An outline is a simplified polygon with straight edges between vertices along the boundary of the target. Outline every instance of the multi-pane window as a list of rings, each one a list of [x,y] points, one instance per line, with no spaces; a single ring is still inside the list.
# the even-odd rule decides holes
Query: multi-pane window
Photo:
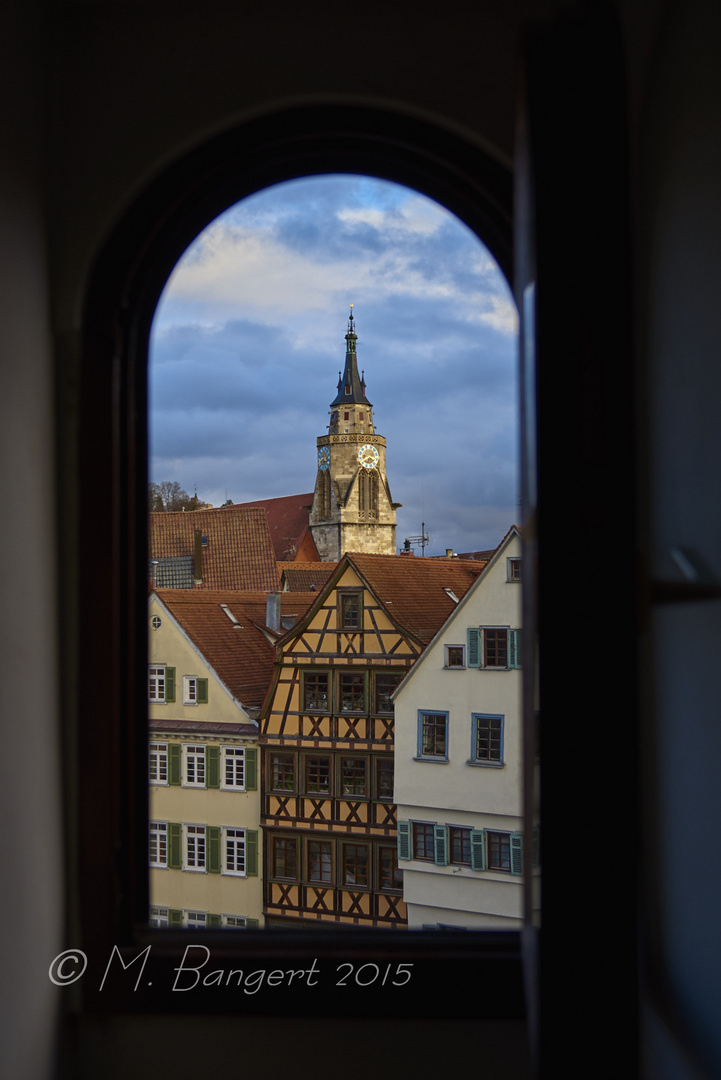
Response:
[[[445,645],[445,668],[452,668],[461,669],[465,667],[465,647],[461,645]]]
[[[449,862],[453,864],[470,866],[471,862],[471,829],[469,828],[450,826],[448,831],[449,833]]]
[[[341,593],[339,595],[339,629],[357,630],[361,628],[362,622],[362,592]]]
[[[183,680],[183,700],[184,704],[197,704],[197,679],[194,677],[185,676]]]
[[[166,699],[165,665],[161,666],[149,666],[148,673],[148,700],[151,702],[164,702]]]
[[[330,841],[309,841],[307,848],[308,870],[308,881],[323,883],[332,883],[332,845]]]
[[[343,795],[366,795],[367,791],[366,768],[366,760],[362,758],[341,758],[341,789]]]
[[[508,668],[508,629],[494,629],[486,628],[483,635],[484,651],[484,667]]]
[[[241,747],[225,746],[221,748],[222,758],[222,788],[244,789],[245,783],[245,749]]]
[[[343,844],[343,884],[363,887],[367,887],[369,882],[368,872],[369,868],[369,850],[366,845],[352,844]]]
[[[401,890],[403,882],[403,875],[397,864],[397,852],[395,847],[385,847],[383,846],[379,848],[379,886],[381,890]]]
[[[511,872],[511,839],[510,834],[486,830],[487,862],[488,869]]]
[[[393,759],[389,757],[376,758],[376,798],[390,802],[394,801],[393,800],[394,765]]]
[[[331,761],[330,757],[307,757],[305,764],[305,777],[306,783],[305,788],[306,792],[313,793],[330,793],[330,783]]]
[[[297,839],[293,837],[274,837],[273,842],[273,876],[280,879],[297,880]]]
[[[293,754],[277,753],[271,753],[270,774],[270,782],[272,791],[293,791],[295,786],[295,763]]]
[[[166,743],[151,742],[149,746],[149,782],[156,784],[168,784],[168,749]]]
[[[206,867],[206,829],[204,825],[186,825],[184,829],[185,851],[185,869],[195,871],[204,871]]]
[[[149,866],[167,868],[167,854],[168,832],[167,823],[155,822],[150,822],[149,829]]]
[[[244,916],[228,915],[223,914],[221,918],[221,924],[223,927],[234,928],[238,928],[247,929],[248,918]]]
[[[520,582],[522,579],[522,559],[513,557],[507,559],[507,580],[511,582]]]
[[[434,836],[434,826],[430,824],[413,823],[412,829],[413,843],[413,858],[434,861],[435,857]]]
[[[472,761],[483,762],[502,762],[503,725],[503,716],[497,715],[473,714],[472,719]]]
[[[375,675],[375,708],[378,713],[393,713],[394,709],[393,703],[391,697],[403,677],[404,672],[377,672]]]
[[[447,759],[448,714],[444,712],[430,712],[420,711],[419,716],[419,740],[418,757]]]
[[[303,706],[305,711],[322,711],[327,712],[329,708],[329,672],[305,672],[303,679]]]
[[[202,745],[186,745],[183,747],[185,762],[185,775],[184,784],[188,786],[205,787],[206,779],[206,760],[205,747]]]
[[[191,910],[183,910],[183,926],[190,929],[205,929],[207,925],[207,913]]]
[[[245,875],[245,829],[223,827],[222,832],[223,860],[223,873],[233,875]]]
[[[166,907],[151,906],[149,912],[149,926],[157,928],[162,927],[167,927],[169,924],[169,909]]]
[[[340,694],[340,706],[342,712],[365,712],[365,673],[344,673],[339,676]]]

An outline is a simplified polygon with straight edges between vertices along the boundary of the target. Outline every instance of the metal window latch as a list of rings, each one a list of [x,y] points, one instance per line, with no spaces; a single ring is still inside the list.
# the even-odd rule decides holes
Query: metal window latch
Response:
[[[661,603],[690,602],[721,597],[721,585],[701,557],[695,552],[687,548],[676,547],[669,550],[671,557],[683,576],[684,580],[674,581],[662,581],[656,580],[651,582],[651,602]]]

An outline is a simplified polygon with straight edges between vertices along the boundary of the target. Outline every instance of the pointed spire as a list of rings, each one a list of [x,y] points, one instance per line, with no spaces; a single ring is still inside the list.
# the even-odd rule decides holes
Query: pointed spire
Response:
[[[332,407],[337,405],[362,403],[371,406],[365,395],[365,381],[360,379],[357,368],[356,345],[357,337],[354,326],[353,306],[351,303],[348,325],[348,331],[345,336],[346,340],[346,356],[345,367],[342,377],[339,381],[337,396],[331,404]]]

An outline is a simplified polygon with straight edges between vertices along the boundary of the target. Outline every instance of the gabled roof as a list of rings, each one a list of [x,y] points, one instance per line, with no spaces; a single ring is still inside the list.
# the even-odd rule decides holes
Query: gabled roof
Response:
[[[265,592],[221,590],[191,590],[159,589],[155,594],[235,698],[247,709],[257,709],[261,704],[272,676],[275,656],[275,641],[268,638],[260,628],[265,627],[267,598]],[[301,618],[316,598],[316,594],[286,593],[281,595],[281,616],[294,615]],[[236,621],[230,619],[225,606]]]
[[[278,570],[281,576],[281,588],[291,592],[299,591],[320,593],[338,565],[334,562],[296,562],[278,562]]]
[[[271,540],[277,561],[292,561],[299,559],[306,561],[314,561],[320,559],[309,529],[309,507],[313,504],[313,492],[307,494],[293,495],[238,504],[232,508],[236,510],[255,508],[261,508],[265,511]]]
[[[182,567],[181,561],[195,555],[195,531],[199,530],[208,543],[202,546],[202,583],[194,589],[251,589],[275,591],[279,588],[278,572],[265,514],[262,510],[239,507],[228,507],[195,511],[149,514],[149,557],[159,560],[159,582],[164,580],[171,584],[172,578],[164,577],[173,559],[179,571]]]
[[[480,567],[471,585],[443,623],[438,628],[419,659],[408,672],[402,682],[393,695],[394,700],[401,690],[407,686],[416,671],[422,664],[431,651],[431,647],[453,621],[471,601],[477,590],[483,587],[483,583],[488,577],[510,542],[515,537],[520,537],[520,532],[517,526],[513,525],[495,550],[491,552],[491,558]],[[470,561],[470,565],[481,566]],[[469,565],[468,561],[459,565]]]
[[[414,558],[396,556],[355,554],[351,553],[347,557],[376,596],[386,607],[391,617],[426,645],[458,605],[446,589],[453,593],[460,601],[482,571],[480,564],[467,561]]]

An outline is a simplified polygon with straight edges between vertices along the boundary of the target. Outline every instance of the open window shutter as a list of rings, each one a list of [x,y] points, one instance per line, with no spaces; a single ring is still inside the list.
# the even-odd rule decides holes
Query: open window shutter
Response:
[[[207,921],[206,925],[210,928],[219,928],[221,925],[221,916],[218,914],[213,914],[209,913],[207,916]]]
[[[519,832],[514,832],[510,838],[511,868],[512,875],[523,875],[523,834]]]
[[[252,918],[246,918],[246,922],[245,925],[246,929],[255,929],[259,928],[259,920]]]
[[[410,822],[398,822],[398,856],[399,860],[409,860],[411,857],[410,826]]]
[[[508,632],[508,644],[509,666],[511,668],[517,669],[521,667],[521,632],[517,629],[510,629]]]
[[[208,678],[198,678],[196,681],[196,700],[197,704],[208,704]]]
[[[481,632],[479,628],[467,628],[467,659],[468,667],[476,668],[480,668],[480,650],[481,644],[480,642]]]
[[[181,784],[181,745],[176,743],[168,745],[168,784],[177,786]]]
[[[206,838],[208,853],[206,869],[211,873],[220,873],[220,828],[216,826],[206,826]]]
[[[486,869],[486,857],[485,830],[471,830],[470,842],[471,846],[471,870],[481,871]]]
[[[169,869],[181,869],[182,865],[182,831],[180,823],[168,823],[168,859],[167,864]]]
[[[245,770],[245,791],[253,791],[257,790],[257,749],[254,747],[246,747],[244,756]]]
[[[165,667],[165,702],[175,702],[175,667]]]
[[[447,829],[445,825],[437,824],[434,827],[434,860],[437,865],[445,866],[448,862],[448,850]]]
[[[169,909],[168,916],[168,924],[169,928],[178,928],[182,927],[182,910],[176,909]]]
[[[206,747],[206,786],[209,788],[220,788],[220,747],[210,745]]]
[[[246,876],[258,876],[258,830],[246,830],[245,835],[245,870]]]

